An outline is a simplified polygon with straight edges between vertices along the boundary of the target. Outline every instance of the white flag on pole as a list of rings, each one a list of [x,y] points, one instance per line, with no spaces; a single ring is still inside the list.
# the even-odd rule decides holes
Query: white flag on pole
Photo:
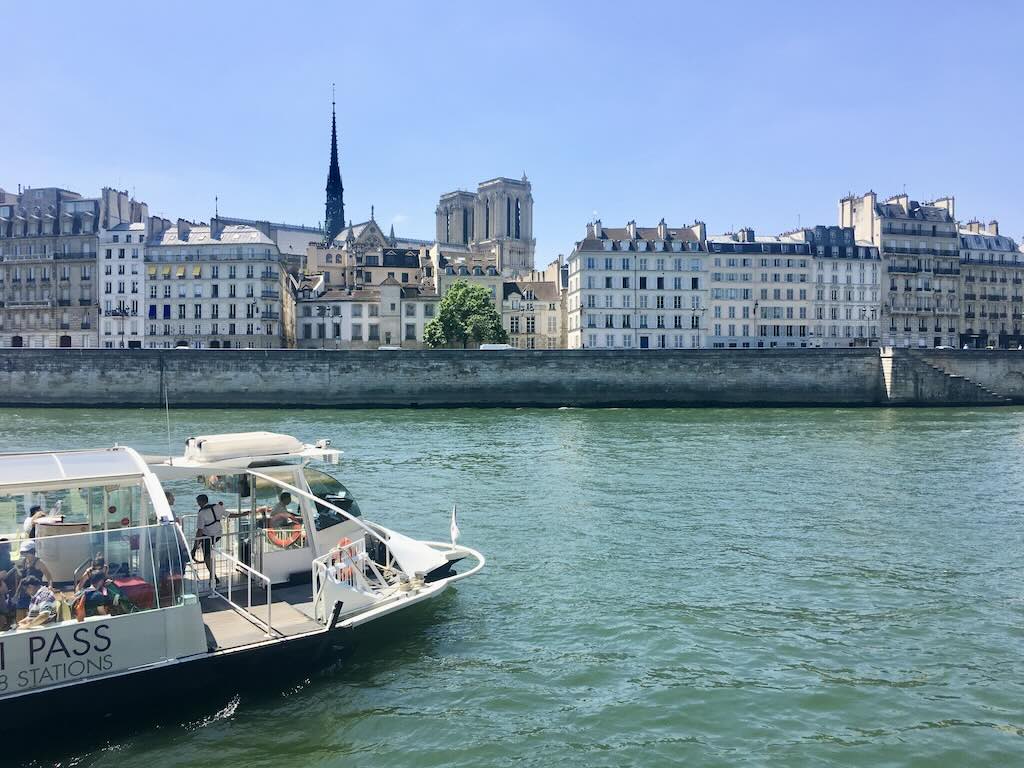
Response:
[[[460,531],[457,522],[457,507],[453,504],[450,527],[451,543],[455,545],[460,534]]]

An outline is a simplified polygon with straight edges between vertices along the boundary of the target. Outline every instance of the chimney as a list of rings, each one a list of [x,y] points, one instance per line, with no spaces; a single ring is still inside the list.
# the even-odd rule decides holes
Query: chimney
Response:
[[[595,235],[596,238],[601,239],[603,236],[603,228],[601,220],[598,217],[593,224]]]
[[[635,219],[627,223],[627,227],[626,228],[630,239],[635,240],[637,236]]]
[[[595,239],[597,236],[595,232],[595,225],[592,223],[588,223],[586,227],[586,237],[589,239]]]
[[[210,235],[212,239],[220,239],[222,233],[224,229],[224,224],[217,216],[210,219]]]
[[[668,231],[666,223],[663,217],[659,222],[657,229],[659,239],[663,240],[667,239]]]
[[[987,233],[991,235],[999,235],[999,229],[997,220],[991,220],[988,225]]]
[[[186,219],[179,218],[177,221],[177,236],[179,240],[183,241],[187,240],[190,229],[190,224]]]

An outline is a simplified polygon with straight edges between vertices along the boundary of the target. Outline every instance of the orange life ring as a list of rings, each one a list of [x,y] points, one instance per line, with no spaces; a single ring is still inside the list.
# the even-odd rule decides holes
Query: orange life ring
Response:
[[[302,534],[302,525],[296,521],[290,528],[267,528],[267,537],[270,542],[281,548],[286,548],[295,544],[300,538]]]

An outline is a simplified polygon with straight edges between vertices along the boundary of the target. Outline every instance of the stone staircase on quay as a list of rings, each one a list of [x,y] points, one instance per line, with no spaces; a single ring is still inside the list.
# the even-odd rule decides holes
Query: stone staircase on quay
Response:
[[[920,351],[903,349],[896,351],[882,348],[881,355],[883,381],[887,401],[891,404],[925,404],[937,402],[952,405],[1013,405],[1014,400],[999,393],[986,386],[963,375],[951,372],[929,360]]]

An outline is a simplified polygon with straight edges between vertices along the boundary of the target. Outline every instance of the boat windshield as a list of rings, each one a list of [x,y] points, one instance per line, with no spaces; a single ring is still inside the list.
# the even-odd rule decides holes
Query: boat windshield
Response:
[[[203,483],[206,488],[220,492],[238,493],[244,498],[249,497],[254,489],[256,497],[256,509],[266,511],[273,510],[280,500],[281,488],[261,478],[255,478],[245,475],[233,475],[204,478]],[[358,504],[346,487],[338,480],[325,472],[306,466],[302,471],[312,494],[343,510],[353,517],[360,517],[361,513]],[[315,530],[324,530],[345,521],[345,517],[318,502],[314,516]],[[260,473],[289,484],[293,482],[294,465],[258,467]],[[290,511],[298,511],[293,499]]]

